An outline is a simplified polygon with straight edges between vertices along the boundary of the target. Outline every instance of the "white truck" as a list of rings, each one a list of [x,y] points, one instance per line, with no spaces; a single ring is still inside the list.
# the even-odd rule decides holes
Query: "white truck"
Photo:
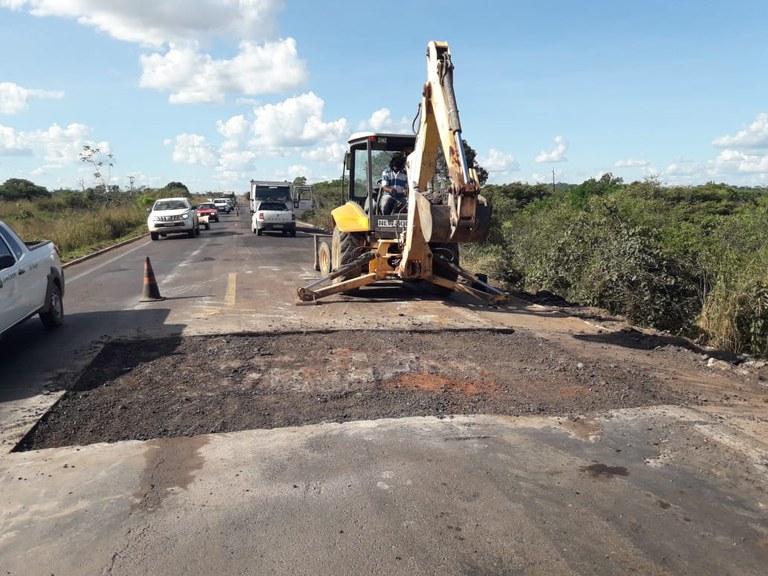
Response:
[[[4,222],[0,221],[0,335],[37,313],[46,328],[54,328],[60,326],[63,322],[64,275],[57,249],[51,241],[24,242]]]
[[[284,202],[298,219],[303,213],[313,208],[313,198],[312,187],[308,185],[295,185],[287,181],[267,181],[251,180],[249,193],[250,207],[251,215],[255,212],[257,203],[269,200]]]
[[[265,231],[279,231],[284,235],[296,236],[296,216],[284,202],[269,200],[258,202],[255,207],[255,211],[252,217],[251,227],[253,232],[260,236]]]

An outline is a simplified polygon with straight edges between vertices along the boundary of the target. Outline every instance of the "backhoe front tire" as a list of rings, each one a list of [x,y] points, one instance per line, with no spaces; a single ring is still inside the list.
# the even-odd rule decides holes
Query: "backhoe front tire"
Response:
[[[334,227],[331,250],[332,262],[332,268],[334,270],[351,263],[362,254],[361,248],[364,241],[361,235],[353,233],[349,233],[341,232],[338,227]],[[334,279],[334,283],[339,283],[345,280],[355,278],[360,275],[361,270],[357,269],[346,273]]]

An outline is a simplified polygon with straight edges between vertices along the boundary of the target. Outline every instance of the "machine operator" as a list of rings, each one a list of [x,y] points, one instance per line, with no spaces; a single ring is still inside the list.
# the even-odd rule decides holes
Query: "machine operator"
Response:
[[[408,189],[407,175],[405,169],[406,158],[402,153],[395,153],[391,159],[388,167],[382,172],[382,196],[380,200],[380,208],[382,214],[392,214],[394,211],[403,209],[406,204],[406,197]]]

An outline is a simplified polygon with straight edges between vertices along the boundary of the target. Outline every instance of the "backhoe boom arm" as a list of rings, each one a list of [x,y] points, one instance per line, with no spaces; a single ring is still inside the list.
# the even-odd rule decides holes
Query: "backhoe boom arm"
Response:
[[[483,240],[487,233],[487,218],[489,214],[479,193],[480,186],[474,168],[469,168],[463,146],[461,124],[453,84],[453,66],[448,43],[431,41],[427,49],[427,80],[423,88],[419,129],[414,149],[408,157],[407,168],[411,190],[426,193],[435,175],[438,151],[442,149],[447,165],[450,182],[445,203],[422,217],[422,228],[427,241],[455,241],[462,242]],[[422,202],[421,210],[424,214],[425,206]]]

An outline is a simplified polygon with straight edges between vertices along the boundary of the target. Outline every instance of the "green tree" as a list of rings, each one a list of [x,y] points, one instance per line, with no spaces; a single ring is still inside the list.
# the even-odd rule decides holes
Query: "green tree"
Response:
[[[46,198],[50,196],[49,191],[44,187],[37,185],[30,181],[25,179],[12,178],[7,180],[0,187],[0,199],[12,201],[21,199],[32,200],[36,198]]]
[[[610,172],[602,175],[600,179],[591,178],[580,185],[571,190],[570,194],[571,200],[576,207],[584,206],[592,196],[603,196],[617,190],[623,186],[623,182],[622,178],[614,177]]]
[[[173,181],[166,184],[164,188],[170,196],[178,195],[183,196],[190,196],[191,194],[187,186],[180,182]]]
[[[305,186],[307,183],[307,178],[304,176],[297,176],[293,181],[293,185],[298,186]]]

